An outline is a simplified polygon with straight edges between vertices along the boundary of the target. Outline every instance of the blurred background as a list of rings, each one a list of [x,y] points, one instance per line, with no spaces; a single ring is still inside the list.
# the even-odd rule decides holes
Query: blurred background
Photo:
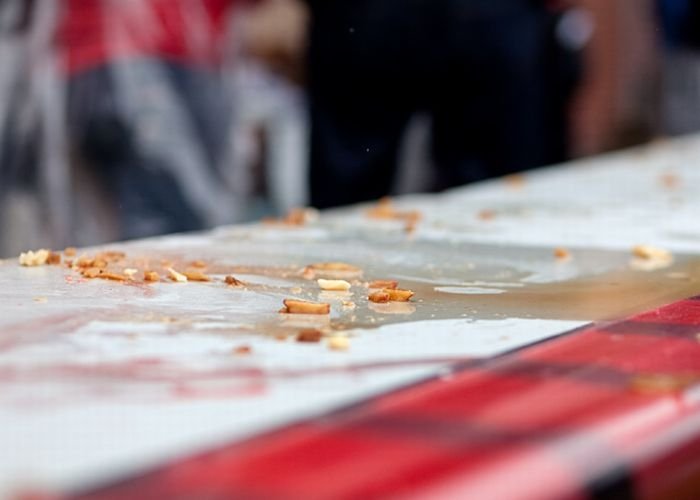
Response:
[[[409,192],[435,191],[700,129],[700,1],[693,0],[0,0],[0,258],[31,248],[77,246],[205,228],[283,214],[300,206],[331,207]]]

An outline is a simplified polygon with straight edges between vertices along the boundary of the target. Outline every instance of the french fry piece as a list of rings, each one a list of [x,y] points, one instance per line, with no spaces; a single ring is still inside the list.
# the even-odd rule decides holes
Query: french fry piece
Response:
[[[396,289],[398,286],[398,281],[392,280],[374,280],[369,283],[368,286],[371,289]]]
[[[409,301],[414,294],[414,292],[409,290],[395,289],[384,289],[383,292],[388,293],[391,301],[400,302],[405,302]]]
[[[322,290],[329,291],[348,291],[351,287],[350,283],[344,280],[328,280],[323,278],[316,280],[319,286]]]
[[[285,299],[283,302],[285,307],[283,308],[282,312],[289,314],[307,314],[324,315],[330,313],[330,304],[304,301],[293,299]]]
[[[391,299],[390,294],[385,290],[381,290],[371,293],[368,297],[369,301],[376,303],[388,303]]]
[[[212,281],[210,277],[200,271],[192,269],[188,269],[182,273],[186,276],[189,281],[207,282]]]
[[[183,283],[188,281],[188,279],[186,275],[180,273],[171,267],[167,267],[166,270],[168,274],[169,279],[175,282]]]

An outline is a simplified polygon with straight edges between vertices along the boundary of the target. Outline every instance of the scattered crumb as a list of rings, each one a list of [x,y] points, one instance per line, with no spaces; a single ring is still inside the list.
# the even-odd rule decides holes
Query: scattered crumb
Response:
[[[311,208],[292,208],[284,217],[278,218],[269,217],[262,220],[264,224],[286,225],[291,226],[303,226],[318,219],[319,215],[318,210]]]
[[[195,260],[189,264],[190,266],[191,267],[198,268],[202,269],[207,267],[207,265],[204,261],[200,260]]]
[[[178,272],[171,267],[169,267],[165,269],[168,273],[168,276],[172,281],[177,282],[183,283],[188,281],[188,277]]]
[[[182,273],[189,281],[206,282],[212,281],[210,277],[200,271],[192,269],[188,269]]]
[[[680,183],[680,179],[678,175],[672,172],[666,172],[659,177],[659,180],[662,185],[663,186],[668,189],[675,189],[679,187]]]
[[[561,247],[558,247],[554,249],[553,253],[554,257],[558,260],[568,260],[571,258],[571,254],[569,250],[565,248]]]
[[[146,270],[148,271],[144,271],[144,281],[149,282],[156,282],[160,281],[160,277],[158,273],[155,271],[150,271]]]
[[[63,252],[65,256],[73,257],[74,256],[77,254],[77,249],[74,247],[68,247],[64,249],[64,252]]]
[[[51,265],[60,265],[61,263],[61,254],[50,251],[46,261],[46,264]]]
[[[138,269],[132,268],[125,268],[123,271],[124,275],[126,275],[129,279],[133,280],[135,275],[138,273]]]
[[[24,266],[31,267],[44,265],[47,261],[50,253],[49,250],[41,249],[36,251],[29,251],[21,253],[19,257],[19,265]]]
[[[306,329],[299,332],[296,338],[297,342],[315,343],[320,341],[323,336],[322,332],[316,329]]]
[[[319,286],[322,290],[331,291],[348,291],[351,287],[350,283],[344,280],[330,280],[319,278],[317,282]]]
[[[356,308],[356,304],[352,301],[343,301],[342,304],[343,309],[353,310]]]
[[[390,295],[384,290],[380,290],[369,294],[368,298],[370,302],[379,303],[388,303],[391,299]]]
[[[279,341],[286,341],[288,337],[289,336],[285,333],[279,333],[275,334],[274,338]]]
[[[95,278],[99,276],[101,274],[102,270],[98,268],[94,267],[89,267],[87,268],[83,268],[80,272],[84,278]]]
[[[330,313],[330,304],[304,301],[293,299],[284,299],[284,308],[279,312],[290,314],[311,314],[324,315]]]
[[[409,301],[414,294],[414,292],[410,290],[394,289],[385,289],[381,291],[388,293],[391,301],[401,302],[405,302]]]
[[[409,232],[413,230],[418,221],[422,219],[422,214],[418,211],[400,211],[396,210],[390,197],[384,197],[377,201],[375,206],[367,210],[366,214],[370,218],[377,219],[400,220],[405,221],[407,225],[406,230]]]
[[[492,220],[496,217],[496,212],[493,210],[488,209],[484,209],[480,211],[479,211],[477,215],[477,218],[481,220],[487,221]]]
[[[37,303],[44,303],[48,302],[48,298],[43,296],[36,296],[38,297],[33,297],[33,301]]]
[[[667,250],[655,247],[648,245],[637,245],[632,248],[632,252],[634,256],[640,258],[649,260],[652,259],[667,259],[671,258],[671,253]]]
[[[328,346],[331,350],[342,351],[347,350],[350,345],[348,337],[342,336],[334,336],[328,339]]]
[[[526,180],[524,175],[519,173],[510,174],[501,178],[507,186],[512,189],[521,189],[525,186]]]
[[[648,245],[638,245],[632,248],[633,259],[629,262],[631,267],[638,270],[649,271],[660,269],[662,269],[671,265],[673,261],[672,253],[664,249],[658,248]]]
[[[232,352],[236,355],[248,355],[252,353],[252,349],[250,346],[246,345],[242,345],[242,346],[235,347]]]
[[[225,283],[230,286],[243,286],[244,284],[245,283],[232,276],[233,275],[229,275],[225,277]]]
[[[127,281],[127,277],[121,274],[112,272],[103,271],[95,277],[97,277],[97,278],[115,281]]]
[[[289,290],[293,294],[298,294],[302,293],[303,289],[300,287],[295,287]]]

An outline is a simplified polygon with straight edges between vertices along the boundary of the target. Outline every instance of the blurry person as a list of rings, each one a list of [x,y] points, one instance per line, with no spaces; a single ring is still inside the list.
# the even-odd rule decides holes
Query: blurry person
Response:
[[[700,0],[656,0],[661,25],[664,48],[662,60],[661,91],[661,131],[666,134],[677,135],[700,130]]]
[[[376,198],[388,194],[396,173],[397,151],[406,124],[414,113],[425,109],[432,119],[431,154],[437,167],[432,188],[438,190],[563,160],[565,155],[566,105],[577,78],[575,62],[566,70],[567,58],[576,59],[577,53],[558,46],[553,26],[562,3],[540,0],[309,0],[311,15],[308,68],[311,126],[311,202],[319,209]]]
[[[67,114],[69,145],[74,162],[85,164],[100,178],[105,193],[116,207],[120,239],[199,229],[230,221],[233,216],[234,202],[227,176],[227,147],[230,128],[230,104],[222,84],[221,70],[230,18],[236,0],[61,0],[61,10],[56,40],[62,67],[68,81]]]

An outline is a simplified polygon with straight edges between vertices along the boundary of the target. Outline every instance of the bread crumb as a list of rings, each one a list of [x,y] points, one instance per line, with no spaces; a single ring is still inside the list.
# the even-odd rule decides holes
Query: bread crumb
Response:
[[[138,269],[132,268],[126,268],[123,270],[124,276],[125,274],[128,278],[133,280],[134,276],[138,273]]]
[[[484,209],[480,211],[479,211],[477,215],[477,217],[481,220],[487,221],[495,219],[497,213],[493,210],[488,209]]]
[[[316,329],[306,329],[299,332],[296,338],[297,342],[315,343],[320,341],[323,335],[322,332]]]
[[[148,271],[144,271],[144,281],[149,282],[156,282],[160,281],[160,277],[158,273],[156,271],[152,271],[146,270]]]
[[[334,336],[328,339],[328,346],[331,350],[342,351],[349,349],[350,343],[348,337],[342,336]]]
[[[233,275],[229,275],[225,277],[225,283],[230,286],[243,286],[244,284],[245,283],[232,276]]]
[[[344,280],[329,280],[321,278],[317,280],[318,285],[322,290],[331,291],[348,291],[351,287],[350,283]]]
[[[285,299],[283,302],[285,307],[279,312],[290,314],[309,314],[324,315],[330,313],[330,304],[305,301],[293,299]]]
[[[369,301],[376,303],[385,303],[390,302],[391,298],[389,294],[386,290],[379,290],[368,295]]]
[[[48,259],[49,255],[49,250],[43,249],[35,251],[29,251],[21,253],[19,257],[19,265],[29,267],[40,266],[45,265]]]
[[[206,282],[212,281],[210,277],[200,271],[192,269],[188,269],[182,273],[189,281]]]
[[[168,276],[172,281],[182,283],[187,282],[188,280],[187,276],[184,275],[178,272],[171,267],[167,267],[166,270],[168,272]]]
[[[46,261],[46,264],[51,265],[60,265],[61,263],[61,255],[58,253],[50,251]]]
[[[414,292],[410,290],[394,289],[383,289],[384,292],[388,293],[391,301],[401,302],[405,302],[409,301],[414,294]]]
[[[252,349],[250,346],[246,345],[242,345],[242,346],[235,347],[233,350],[233,354],[238,355],[248,355],[252,353]]]
[[[566,248],[560,247],[558,247],[554,249],[553,253],[554,257],[558,260],[569,260],[571,257],[571,253]]]

